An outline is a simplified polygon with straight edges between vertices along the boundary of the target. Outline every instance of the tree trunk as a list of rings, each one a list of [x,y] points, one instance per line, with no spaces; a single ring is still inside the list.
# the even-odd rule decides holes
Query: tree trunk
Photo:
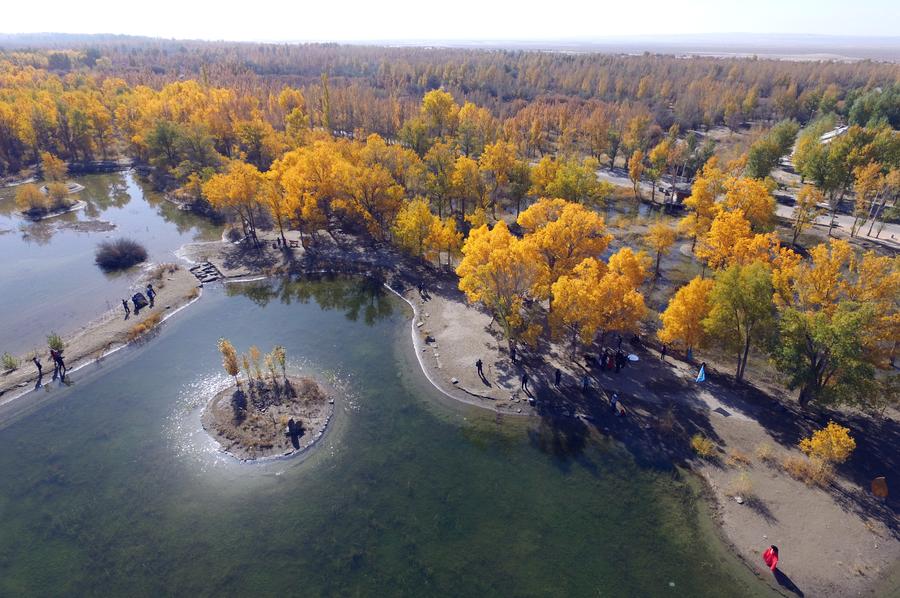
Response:
[[[801,388],[800,393],[798,397],[798,401],[801,407],[801,408],[805,409],[811,401],[813,397],[811,392],[809,390],[807,385],[803,385]]]

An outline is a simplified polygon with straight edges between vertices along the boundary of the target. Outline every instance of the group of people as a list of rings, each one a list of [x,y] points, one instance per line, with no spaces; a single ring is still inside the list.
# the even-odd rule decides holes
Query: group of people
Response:
[[[147,305],[151,308],[154,307],[155,302],[156,292],[151,283],[148,283],[145,290],[145,293],[138,292],[133,295],[131,300],[134,306],[134,313],[138,314],[141,308]],[[132,310],[129,306],[127,299],[121,299],[125,313],[126,319],[130,316]]]
[[[627,359],[621,350],[614,354],[610,351],[604,348],[600,358],[602,364],[610,363],[609,368],[616,367],[617,373],[623,366]],[[526,395],[531,396],[529,385],[530,378],[527,372],[523,372],[520,379],[520,388]],[[625,412],[621,405],[618,404],[618,395],[614,393],[611,400],[611,408],[615,411],[617,416],[624,416]],[[487,380],[484,370],[484,364],[482,359],[478,358],[475,362],[476,371],[480,379],[487,384]],[[554,371],[554,387],[560,388],[562,381],[562,373],[561,369],[557,367]],[[587,393],[590,389],[590,379],[587,375],[583,375],[581,381],[581,388],[583,393]],[[510,351],[511,360],[515,363],[516,353],[514,346]],[[611,365],[614,363],[615,359],[615,366]]]
[[[54,364],[53,380],[57,379],[64,380],[67,369],[64,360],[61,350],[50,348],[50,358]],[[39,380],[43,377],[42,370],[43,368],[39,356],[33,355],[32,360],[38,371],[38,378]]]

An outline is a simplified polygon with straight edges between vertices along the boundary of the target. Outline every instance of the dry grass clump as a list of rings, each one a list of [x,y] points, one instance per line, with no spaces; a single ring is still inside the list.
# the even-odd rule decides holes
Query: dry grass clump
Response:
[[[697,434],[693,435],[690,442],[692,448],[700,457],[708,459],[714,456],[716,452],[716,446],[714,442],[698,432]]]
[[[131,329],[127,333],[126,337],[128,341],[132,341],[140,337],[158,325],[162,318],[162,314],[159,312],[148,315],[144,320],[133,325]]]
[[[809,486],[814,486],[825,487],[831,483],[833,476],[833,470],[831,466],[824,461],[817,459],[811,459],[790,455],[781,460],[781,465],[785,472],[794,478],[805,483]]]
[[[761,461],[771,465],[777,462],[773,446],[767,442],[762,442],[755,447],[755,456]]]
[[[749,476],[746,472],[740,472],[729,484],[726,490],[726,495],[733,497],[740,497],[746,500],[748,500],[753,497],[753,486]]]
[[[200,292],[198,287],[193,287],[187,292],[186,297],[188,300],[192,300],[199,296]]]
[[[149,279],[155,283],[159,288],[163,288],[163,277],[167,274],[172,274],[180,269],[179,265],[172,263],[163,263],[154,267],[149,274]]]
[[[19,365],[18,359],[6,351],[0,358],[0,363],[2,363],[2,369],[5,371],[12,371],[17,369]]]
[[[748,454],[738,449],[732,449],[729,453],[726,461],[727,465],[734,467],[752,467],[752,459]]]
[[[146,249],[140,244],[130,239],[122,238],[111,241],[104,241],[99,244],[95,254],[95,263],[102,269],[106,271],[125,269],[146,260],[148,255]]]

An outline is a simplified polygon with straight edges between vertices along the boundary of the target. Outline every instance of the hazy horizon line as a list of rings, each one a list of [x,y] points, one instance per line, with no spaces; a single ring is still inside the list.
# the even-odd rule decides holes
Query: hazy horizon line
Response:
[[[105,32],[70,32],[48,31],[0,32],[0,36],[7,37],[45,36],[76,37],[116,37],[171,41],[249,43],[290,44],[317,43],[358,44],[409,43],[413,44],[451,42],[486,43],[504,42],[525,43],[598,43],[608,41],[620,42],[629,40],[662,42],[704,40],[729,41],[733,43],[735,39],[721,40],[716,38],[739,36],[745,40],[752,39],[815,40],[865,40],[900,43],[900,35],[878,35],[823,33],[801,33],[733,31],[653,34],[649,33],[614,35],[593,35],[512,37],[514,36],[480,37],[448,36],[442,37],[326,38],[260,38],[170,37],[157,35]]]

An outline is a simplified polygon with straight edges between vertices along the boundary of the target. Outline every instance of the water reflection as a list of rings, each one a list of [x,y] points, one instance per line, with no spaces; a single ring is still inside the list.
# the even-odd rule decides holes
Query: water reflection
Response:
[[[0,318],[0,352],[20,353],[40,344],[51,329],[65,336],[106,311],[117,307],[121,298],[129,295],[130,287],[140,272],[139,267],[111,277],[95,266],[94,255],[98,241],[114,236],[128,237],[142,244],[149,252],[149,261],[158,263],[175,261],[175,250],[188,242],[220,239],[222,227],[188,212],[180,211],[161,194],[154,192],[133,173],[127,171],[70,177],[85,188],[72,197],[84,202],[84,208],[39,222],[27,220],[17,213],[15,206],[15,188],[0,188],[0,231],[11,231],[0,235],[0,252],[5,258],[0,264],[0,303],[4,308]]]
[[[362,321],[369,326],[394,314],[393,305],[383,286],[383,280],[373,277],[352,280],[323,275],[314,275],[301,278],[289,278],[269,279],[228,285],[225,290],[229,296],[243,295],[261,307],[276,299],[282,303],[288,305],[295,301],[306,305],[312,298],[322,310],[331,310],[342,311],[348,320],[358,321],[362,315]]]

